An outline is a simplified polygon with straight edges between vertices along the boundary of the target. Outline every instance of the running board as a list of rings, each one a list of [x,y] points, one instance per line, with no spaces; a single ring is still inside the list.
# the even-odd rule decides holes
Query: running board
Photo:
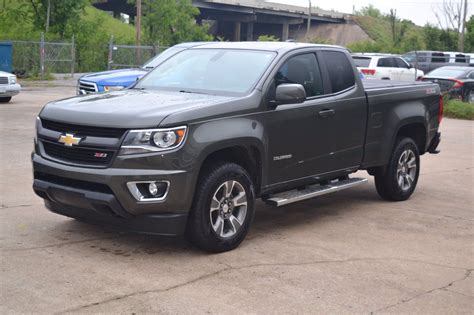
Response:
[[[297,190],[297,189],[284,192],[273,195],[269,198],[264,200],[267,204],[278,207],[300,201],[331,193],[351,188],[360,184],[366,183],[368,180],[364,178],[352,178],[350,179],[330,182],[325,185],[316,184],[308,186],[301,190]]]

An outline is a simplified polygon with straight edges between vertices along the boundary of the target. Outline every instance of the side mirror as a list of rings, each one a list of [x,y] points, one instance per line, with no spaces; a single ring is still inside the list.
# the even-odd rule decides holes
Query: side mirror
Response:
[[[306,92],[304,88],[301,84],[282,84],[277,86],[276,91],[276,95],[275,100],[276,105],[291,104],[296,104],[303,103],[306,99]]]
[[[407,68],[411,69],[414,68],[414,65],[411,63],[409,63],[409,67]]]

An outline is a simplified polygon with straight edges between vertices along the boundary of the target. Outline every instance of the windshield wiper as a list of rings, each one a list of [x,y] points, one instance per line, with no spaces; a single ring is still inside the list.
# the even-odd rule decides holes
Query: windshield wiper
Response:
[[[178,92],[182,93],[197,94],[205,94],[203,93],[193,91],[185,90],[181,90]]]

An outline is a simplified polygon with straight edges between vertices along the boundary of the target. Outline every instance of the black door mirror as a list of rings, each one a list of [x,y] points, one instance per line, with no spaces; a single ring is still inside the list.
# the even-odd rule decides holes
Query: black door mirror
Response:
[[[408,68],[410,69],[414,68],[414,65],[411,63],[410,62]]]
[[[291,104],[296,104],[303,103],[306,99],[306,92],[304,88],[301,84],[279,84],[276,89],[276,98],[275,96],[276,105]]]

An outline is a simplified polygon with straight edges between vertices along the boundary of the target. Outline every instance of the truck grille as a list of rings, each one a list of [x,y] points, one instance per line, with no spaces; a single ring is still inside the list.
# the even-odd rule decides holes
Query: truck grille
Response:
[[[63,123],[47,120],[42,119],[41,121],[43,128],[60,132],[65,133],[72,133],[76,135],[83,136],[99,137],[110,138],[121,138],[126,130],[117,128],[96,127],[90,126],[78,125]]]
[[[46,154],[51,157],[62,161],[75,163],[92,165],[101,166],[105,166],[109,165],[113,158],[116,151],[99,149],[80,147],[67,147],[61,144],[52,143],[50,142],[42,141],[43,147]]]
[[[99,92],[98,91],[97,85],[94,83],[82,81],[79,81],[79,88],[78,86],[79,91],[82,95],[83,93],[87,94],[91,94]]]
[[[9,82],[8,77],[0,77],[0,85],[7,85]]]

